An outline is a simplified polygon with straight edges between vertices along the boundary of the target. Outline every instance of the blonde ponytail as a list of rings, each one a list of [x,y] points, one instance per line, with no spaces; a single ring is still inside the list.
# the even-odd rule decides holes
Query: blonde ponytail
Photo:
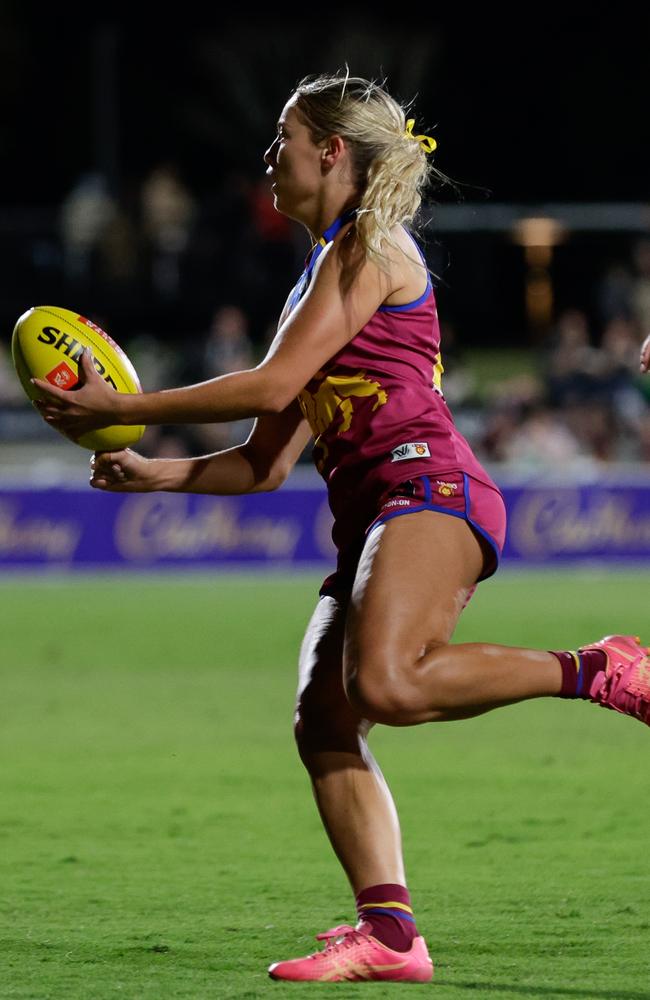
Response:
[[[434,168],[427,154],[437,146],[432,137],[413,135],[413,120],[406,121],[405,109],[377,83],[345,74],[302,79],[296,89],[296,106],[308,127],[313,141],[318,143],[335,134],[340,135],[349,146],[359,195],[356,230],[366,258],[374,260],[384,270],[387,266],[385,244],[393,245],[391,230],[397,224],[411,226],[415,221],[426,188],[434,177],[446,181],[446,177]]]

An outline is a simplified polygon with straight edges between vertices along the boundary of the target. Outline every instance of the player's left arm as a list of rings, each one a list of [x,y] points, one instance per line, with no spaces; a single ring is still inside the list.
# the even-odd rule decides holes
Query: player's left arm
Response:
[[[265,358],[256,368],[229,374],[187,387],[140,394],[118,394],[104,383],[94,370],[89,356],[82,359],[83,385],[73,393],[58,390],[40,379],[34,381],[45,399],[37,405],[44,418],[66,433],[79,435],[97,427],[118,424],[126,425],[222,422],[284,411],[317,371],[363,327],[386,297],[401,286],[400,278],[384,273],[375,263],[363,261],[355,264],[356,245],[344,237],[325,248],[316,266],[310,287],[296,308],[282,322]]]

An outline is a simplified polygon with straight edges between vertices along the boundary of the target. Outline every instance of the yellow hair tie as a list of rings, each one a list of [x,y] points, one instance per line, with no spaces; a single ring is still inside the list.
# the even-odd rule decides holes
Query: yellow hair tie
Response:
[[[437,143],[435,139],[429,136],[423,135],[414,135],[413,130],[415,123],[415,119],[412,118],[407,120],[406,124],[405,137],[417,141],[427,154],[433,152],[437,147]]]

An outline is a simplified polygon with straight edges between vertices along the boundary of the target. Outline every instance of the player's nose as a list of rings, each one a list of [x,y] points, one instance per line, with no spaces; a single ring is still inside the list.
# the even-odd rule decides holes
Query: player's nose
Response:
[[[276,158],[275,156],[276,148],[278,140],[276,137],[269,148],[265,152],[263,157],[264,161],[270,166],[274,166]]]

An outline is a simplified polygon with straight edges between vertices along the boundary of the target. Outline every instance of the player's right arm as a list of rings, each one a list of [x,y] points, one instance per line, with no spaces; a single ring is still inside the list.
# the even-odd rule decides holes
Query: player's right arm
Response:
[[[311,435],[311,431],[295,399],[283,412],[258,417],[247,442],[232,448],[202,457],[175,459],[148,459],[129,449],[116,452],[97,453],[91,461],[91,487],[119,492],[148,492],[157,491],[231,495],[275,490],[281,486],[302,453]]]

